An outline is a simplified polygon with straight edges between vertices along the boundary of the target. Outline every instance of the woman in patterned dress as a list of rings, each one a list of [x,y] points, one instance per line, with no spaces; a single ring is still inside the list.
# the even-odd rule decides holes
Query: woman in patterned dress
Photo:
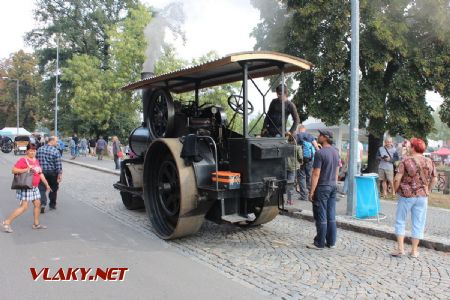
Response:
[[[30,202],[32,202],[34,206],[34,222],[32,226],[33,229],[46,229],[47,227],[40,224],[39,220],[41,203],[40,200],[40,194],[38,186],[41,179],[46,187],[47,191],[51,191],[50,187],[42,172],[39,162],[36,158],[36,146],[30,143],[27,147],[26,157],[21,158],[17,161],[12,170],[12,174],[18,174],[30,171],[34,173],[33,180],[33,189],[22,189],[16,191],[16,198],[19,202],[19,207],[14,210],[7,219],[2,222],[3,232],[12,233],[13,231],[11,227],[13,220],[25,212],[28,208]]]
[[[408,148],[409,156],[404,156],[397,170],[397,173],[394,179],[394,188],[399,196],[396,214],[395,232],[397,237],[397,249],[391,255],[397,257],[403,256],[405,253],[404,247],[405,225],[408,213],[411,213],[411,242],[412,246],[410,254],[411,258],[419,258],[418,247],[419,241],[423,238],[426,220],[428,200],[428,196],[436,182],[436,169],[434,163],[428,158],[423,156],[426,146],[423,140],[416,138],[412,138],[409,145],[405,144]]]

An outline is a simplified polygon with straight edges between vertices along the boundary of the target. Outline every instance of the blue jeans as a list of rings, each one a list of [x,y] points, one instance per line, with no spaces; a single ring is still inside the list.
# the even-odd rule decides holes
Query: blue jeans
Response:
[[[411,222],[412,224],[411,237],[417,239],[422,239],[424,235],[424,231],[426,220],[427,211],[427,207],[428,197],[413,197],[409,198],[399,197],[396,214],[395,232],[397,236],[398,235],[405,236],[405,223],[408,211],[411,211]]]
[[[322,248],[326,246],[334,246],[336,242],[337,229],[336,224],[336,193],[337,189],[336,186],[322,185],[317,186],[315,193],[315,198],[313,204],[313,214],[315,222],[317,233],[314,239],[314,243],[317,247]]]
[[[303,164],[298,171],[298,176],[300,188],[300,200],[304,200],[304,201],[308,200],[309,191],[311,184],[311,180],[312,166],[313,162],[311,161]]]

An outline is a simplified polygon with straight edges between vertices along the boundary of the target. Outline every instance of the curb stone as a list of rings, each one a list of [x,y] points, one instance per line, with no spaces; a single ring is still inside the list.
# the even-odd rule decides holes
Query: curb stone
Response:
[[[363,226],[358,220],[345,216],[337,216],[336,221],[337,227],[342,229],[388,239],[396,241],[396,236],[391,226],[383,225],[374,223],[372,224],[365,223]],[[446,252],[450,252],[450,239],[429,235],[420,240],[420,246],[438,251]],[[289,209],[289,208],[284,211],[280,211],[280,214],[293,218],[307,220],[307,221],[314,222],[312,211],[306,210],[298,211],[298,209]],[[62,161],[72,164],[107,173],[120,176],[120,171],[109,169],[72,160],[62,159]],[[411,242],[409,237],[405,237],[405,242],[410,244]]]
[[[97,166],[88,164],[76,161],[75,160],[61,159],[63,161],[67,163],[68,163],[85,167],[91,169],[101,171],[107,173],[120,176],[120,171],[107,169],[108,168],[104,168]]]

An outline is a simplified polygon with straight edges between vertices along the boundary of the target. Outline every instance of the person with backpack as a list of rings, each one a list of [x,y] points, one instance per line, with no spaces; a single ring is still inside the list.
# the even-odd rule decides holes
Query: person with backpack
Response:
[[[306,132],[305,126],[301,124],[297,129],[296,138],[297,144],[302,147],[303,155],[303,163],[298,170],[297,175],[298,180],[300,187],[300,201],[307,201],[311,184],[311,176],[314,154],[319,148],[316,139],[310,134]]]

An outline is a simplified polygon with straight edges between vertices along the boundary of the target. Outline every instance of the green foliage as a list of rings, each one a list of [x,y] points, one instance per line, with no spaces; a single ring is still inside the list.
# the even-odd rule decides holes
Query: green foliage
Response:
[[[258,135],[261,133],[264,121],[264,118],[261,113],[260,113],[256,115],[255,118],[250,121],[249,126],[249,133],[252,135]]]
[[[430,108],[425,101],[425,90],[435,90],[447,96],[449,85],[449,7],[447,1],[438,0],[426,1],[398,0],[386,1],[382,0],[372,1],[363,0],[360,4],[361,17],[360,34],[360,127],[366,127],[370,133],[380,137],[387,129],[392,135],[398,134],[409,136],[425,136],[434,127]],[[301,83],[294,100],[301,111],[302,119],[309,115],[320,118],[328,124],[337,124],[341,121],[347,122],[349,117],[350,53],[350,1],[294,0],[285,1],[265,0],[252,3],[260,9],[263,20],[252,33],[257,40],[256,48],[282,51],[308,60],[316,65],[311,72],[298,73],[297,78]],[[283,7],[287,6],[287,13]]]
[[[170,45],[165,45],[163,49],[163,52],[161,56],[155,64],[155,68],[154,71],[155,75],[163,75],[161,74],[172,72],[183,68],[187,66],[188,62],[184,60],[177,57],[177,55],[176,51],[174,47]]]
[[[434,128],[432,133],[428,135],[428,139],[429,138],[433,140],[441,140],[446,141],[450,140],[450,127],[443,122],[442,121],[439,115],[440,111],[438,110],[432,113],[432,115],[434,120]]]
[[[79,122],[89,133],[117,135],[123,138],[139,123],[137,112],[141,103],[140,98],[118,90],[128,82],[138,80],[144,59],[144,53],[146,45],[143,30],[150,20],[150,12],[143,6],[130,10],[129,16],[112,28],[109,34],[112,39],[108,42],[111,46],[110,65],[109,69],[102,68],[102,61],[95,56],[83,54],[74,56],[68,62],[67,67],[63,69],[63,80],[70,82],[73,87],[72,91],[73,95],[70,101],[70,105]]]
[[[60,52],[59,59],[59,66],[67,67],[67,61],[76,55],[86,55],[97,58],[100,62],[99,67],[104,70],[113,68],[111,64],[112,49],[114,41],[111,35],[115,32],[114,28],[130,15],[130,9],[138,7],[139,0],[75,0],[71,1],[55,0],[37,0],[34,13],[37,26],[26,35],[26,41],[34,48],[38,59],[39,71],[44,79],[39,97],[43,107],[38,118],[52,128],[53,118],[53,111],[55,91],[56,49],[56,40],[58,40]],[[66,75],[61,82],[61,87],[58,99],[59,112],[58,117],[59,131],[65,131],[69,133],[80,130],[85,130],[82,117],[76,114],[71,105],[72,96],[75,88],[70,81],[66,81]],[[133,34],[127,42],[131,44],[140,42],[137,40],[132,40]],[[134,57],[133,52],[130,57]]]
[[[0,128],[7,126],[12,127],[16,127],[17,121],[16,115],[17,107],[17,78],[19,81],[19,125],[29,130],[34,130],[37,118],[41,107],[38,97],[39,78],[36,66],[36,60],[34,55],[26,53],[21,50],[11,55],[9,58],[0,61],[0,77],[8,77],[8,79],[1,79],[0,84]]]

